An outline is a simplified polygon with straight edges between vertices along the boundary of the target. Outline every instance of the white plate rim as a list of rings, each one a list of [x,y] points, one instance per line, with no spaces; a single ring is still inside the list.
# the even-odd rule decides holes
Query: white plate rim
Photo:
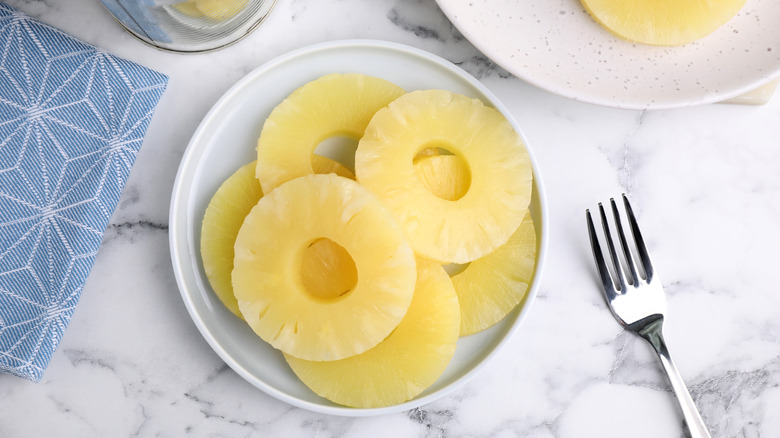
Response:
[[[666,99],[661,102],[631,101],[620,101],[604,96],[589,94],[562,85],[560,81],[556,81],[552,76],[535,75],[513,63],[507,53],[501,50],[498,44],[479,34],[468,24],[456,16],[453,9],[457,4],[459,0],[435,0],[442,11],[463,36],[481,52],[498,65],[516,77],[540,89],[577,101],[615,108],[634,110],[654,110],[673,109],[720,102],[743,95],[771,82],[780,76],[780,64],[773,71],[762,75],[756,75],[753,80],[745,81],[720,91],[709,91],[700,95],[695,99]],[[615,39],[622,43],[626,42],[609,33],[604,28],[604,40]],[[470,5],[489,5],[491,2],[469,2]],[[496,16],[500,21],[502,14],[490,16]],[[579,0],[575,0],[579,5]]]
[[[326,42],[299,48],[269,61],[249,73],[232,86],[214,105],[199,125],[183,154],[174,182],[169,215],[169,246],[174,274],[179,291],[190,316],[201,334],[210,346],[226,364],[247,381],[270,396],[294,406],[315,412],[333,415],[358,417],[388,414],[412,409],[433,401],[461,387],[475,374],[484,368],[516,333],[525,319],[538,292],[546,258],[549,230],[547,201],[541,176],[530,146],[528,150],[534,172],[534,196],[532,208],[535,212],[534,218],[538,231],[537,261],[532,282],[522,306],[516,310],[517,315],[509,329],[481,362],[471,368],[454,382],[434,392],[397,405],[379,408],[358,409],[340,406],[322,405],[297,398],[279,390],[251,374],[244,365],[236,360],[215,337],[212,330],[199,314],[195,304],[195,296],[189,288],[204,286],[194,274],[196,268],[192,260],[193,242],[186,225],[193,194],[188,184],[190,175],[196,167],[199,152],[203,147],[202,137],[217,114],[225,110],[246,84],[274,69],[283,68],[285,64],[297,58],[329,50],[348,50],[352,48],[367,48],[392,51],[423,59],[459,76],[490,99],[490,104],[503,113],[521,136],[522,132],[509,111],[485,86],[461,69],[443,58],[413,47],[385,41],[365,39],[352,39]]]

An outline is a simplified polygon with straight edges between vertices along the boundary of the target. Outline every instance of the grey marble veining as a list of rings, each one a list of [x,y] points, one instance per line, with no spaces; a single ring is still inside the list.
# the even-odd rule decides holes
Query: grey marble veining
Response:
[[[0,437],[64,436],[69,437],[139,436],[434,437],[679,437],[681,419],[655,356],[645,342],[622,330],[606,309],[598,289],[584,225],[584,210],[622,192],[630,193],[668,298],[667,341],[714,438],[772,438],[780,435],[780,290],[774,279],[780,244],[780,97],[763,106],[712,105],[665,111],[629,111],[594,106],[547,93],[511,76],[473,47],[430,0],[331,1],[281,0],[266,22],[242,43],[207,55],[181,56],[149,49],[121,30],[96,1],[43,2],[14,0],[9,4],[106,50],[168,74],[172,80],[154,118],[71,324],[41,383],[37,384],[0,374]],[[168,245],[168,210],[176,169],[193,132],[215,101],[241,77],[276,56],[315,42],[353,38],[383,39],[419,47],[451,61],[482,81],[507,106],[519,123],[538,162],[550,205],[549,257],[538,296],[518,335],[469,383],[444,398],[408,412],[373,418],[332,417],[291,407],[254,388],[220,360],[200,334],[188,314],[175,284]]]

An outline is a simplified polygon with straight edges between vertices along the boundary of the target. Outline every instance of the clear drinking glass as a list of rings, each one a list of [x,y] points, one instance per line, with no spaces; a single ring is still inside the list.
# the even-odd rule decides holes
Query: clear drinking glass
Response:
[[[103,4],[120,24],[129,32],[144,42],[160,49],[177,52],[202,52],[214,50],[230,45],[248,34],[261,23],[275,5],[277,0],[100,0]]]

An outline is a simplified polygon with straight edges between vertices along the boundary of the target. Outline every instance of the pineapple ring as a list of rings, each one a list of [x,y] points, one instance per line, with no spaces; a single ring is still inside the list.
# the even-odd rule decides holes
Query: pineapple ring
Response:
[[[202,223],[200,246],[204,270],[210,285],[221,302],[235,315],[242,318],[233,290],[231,279],[234,255],[233,247],[240,228],[246,216],[263,195],[260,185],[254,175],[257,162],[252,162],[241,167],[220,185],[207,206]],[[310,284],[323,284],[322,279],[329,278],[331,287],[342,289],[353,280],[335,274],[331,271],[339,266],[340,259],[336,257],[336,265],[332,268],[323,264],[321,260],[327,256],[334,259],[333,248],[327,245],[327,241],[322,241],[326,244],[314,245],[311,250],[306,251],[304,261],[308,267],[303,271],[306,276],[304,280]],[[315,156],[314,161],[315,172],[320,174],[331,173],[354,179],[352,172],[338,163],[325,157]],[[328,294],[327,290],[321,294]]]
[[[361,354],[336,361],[307,361],[285,355],[285,359],[302,382],[319,395],[339,404],[360,408],[369,408],[387,406],[404,402],[416,396],[433,383],[441,375],[454,354],[460,326],[460,312],[457,297],[451,281],[442,267],[434,262],[417,259],[417,280],[413,300],[406,315],[395,330],[377,346]]]
[[[258,163],[256,173],[264,192],[268,193],[283,182],[313,173],[311,157],[318,145],[328,138],[339,136],[347,137],[356,141],[361,138],[365,129],[375,112],[406,92],[387,80],[360,74],[330,74],[310,82],[297,89],[273,109],[263,126],[257,145]]]
[[[408,93],[377,112],[366,129],[356,152],[355,168],[358,181],[379,195],[399,221],[416,253],[443,263],[466,263],[488,254],[504,243],[519,225],[531,199],[532,170],[528,154],[520,137],[500,112],[485,106],[479,100],[442,90],[427,90]],[[461,157],[466,162],[471,178],[469,190],[459,199],[452,201],[440,198],[430,191],[416,175],[414,159],[420,151],[432,147],[441,147]]]
[[[525,296],[534,270],[536,251],[536,236],[533,222],[529,213],[526,213],[524,220],[508,241],[493,252],[468,264],[462,271],[452,276],[452,281],[458,296],[461,312],[460,337],[484,330],[497,323],[518,305]]]
[[[416,266],[414,255],[402,231],[391,214],[371,192],[354,181],[331,174],[319,175],[314,174],[298,178],[283,184],[262,198],[246,217],[236,239],[234,266],[232,276],[234,293],[242,314],[255,333],[274,347],[290,355],[308,360],[337,360],[364,352],[382,341],[399,323],[408,309],[415,286]],[[334,299],[323,299],[308,292],[302,281],[300,271],[304,250],[319,238],[328,238],[344,248],[353,258],[357,272],[357,283],[351,292]]]
[[[704,37],[713,32],[734,17],[745,4],[746,0],[724,0],[712,1],[690,0],[625,0],[621,1],[609,0],[581,0],[582,4],[591,16],[604,27],[617,36],[635,42],[652,45],[675,46],[691,42]]]
[[[526,212],[525,217],[516,231],[512,234],[507,242],[489,254],[468,264],[448,268],[454,286],[457,293],[461,316],[460,337],[486,329],[501,320],[518,305],[525,295],[535,266],[536,246],[536,236],[530,212]],[[418,176],[433,193],[444,199],[457,199],[468,187],[469,181],[462,162],[452,155],[425,156],[414,163]]]

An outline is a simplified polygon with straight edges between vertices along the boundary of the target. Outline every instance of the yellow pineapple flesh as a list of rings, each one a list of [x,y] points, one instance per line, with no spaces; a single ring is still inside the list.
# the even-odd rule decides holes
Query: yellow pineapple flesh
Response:
[[[282,184],[259,200],[246,217],[236,239],[234,265],[232,276],[233,290],[242,314],[249,325],[266,342],[290,355],[308,360],[337,360],[364,352],[386,338],[402,319],[411,302],[416,276],[416,264],[414,255],[403,233],[391,214],[371,192],[352,180],[330,174],[302,176]],[[304,284],[301,271],[305,250],[322,237],[329,239],[345,249],[354,262],[357,273],[357,283],[348,293],[333,297],[318,296],[310,292]]]
[[[536,252],[536,236],[532,219],[530,213],[526,212],[523,221],[507,242],[491,253],[467,264],[458,266],[450,266],[452,279],[460,304],[461,320],[460,335],[464,336],[486,329],[502,319],[521,302],[524,297],[534,271]],[[425,156],[414,163],[419,178],[428,189],[438,196],[447,199],[456,198],[469,187],[469,176],[464,164],[452,155]]]
[[[406,315],[394,331],[378,345],[361,354],[336,361],[308,361],[285,355],[286,360],[300,380],[319,395],[336,403],[357,408],[370,408],[387,406],[402,403],[418,395],[441,375],[454,354],[460,326],[458,301],[450,279],[441,266],[429,261],[417,259],[417,280],[413,299]]]
[[[195,6],[204,16],[216,20],[225,20],[234,16],[242,10],[247,4],[249,0],[195,0]]]
[[[320,143],[331,137],[346,137],[356,141],[362,137],[365,129],[375,112],[406,92],[402,88],[384,79],[353,73],[327,75],[310,82],[297,89],[273,109],[263,126],[257,145],[258,162],[256,173],[264,192],[268,193],[280,184],[291,179],[313,173],[310,157]]]
[[[195,0],[187,0],[189,1],[180,2],[173,4],[172,7],[184,14],[191,17],[200,17],[204,15],[197,7]]]
[[[303,255],[301,270],[303,285],[310,294],[325,299],[336,298],[352,291],[357,283],[357,270],[355,264],[347,250],[330,239],[320,238],[311,243]]]
[[[673,46],[685,44],[701,38],[711,33],[734,17],[744,5],[746,0],[619,0],[581,0],[582,4],[594,19],[607,29],[619,37],[635,42],[654,45]]]
[[[506,241],[522,220],[531,198],[532,172],[529,156],[520,137],[500,112],[484,105],[479,100],[442,90],[423,90],[403,95],[375,114],[359,143],[355,158],[355,168],[358,181],[376,193],[396,216],[416,253],[443,263],[466,263],[490,253]],[[414,162],[420,152],[430,148],[439,148],[459,157],[465,162],[470,176],[470,184],[465,194],[456,200],[443,199],[430,191],[415,173]]]
[[[233,290],[231,279],[234,255],[234,244],[240,228],[246,216],[263,195],[260,185],[254,174],[256,166],[254,161],[243,166],[222,183],[211,199],[206,209],[201,229],[200,249],[205,273],[213,290],[222,303],[235,315],[242,318]],[[351,278],[343,276],[351,273],[341,267],[347,263],[343,258],[343,254],[336,254],[337,248],[333,247],[332,242],[323,241],[318,243],[305,253],[305,261],[307,265],[303,272],[310,287],[326,291],[329,287],[341,287],[355,282]],[[345,177],[354,179],[352,172],[330,159],[314,155],[315,173],[334,173]]]
[[[237,302],[234,296],[231,281],[231,274],[233,267],[233,244],[245,217],[263,195],[258,181],[254,176],[255,161],[241,167],[226,180],[222,184],[215,193],[206,209],[201,229],[200,249],[205,273],[213,290],[222,303],[235,315],[240,316]]]
[[[491,253],[468,264],[464,270],[451,277],[457,293],[461,311],[460,335],[463,336],[478,332],[488,328],[502,319],[522,301],[528,289],[534,271],[536,256],[536,236],[531,215],[527,213],[522,222],[506,243]]]
[[[466,164],[459,156],[453,155],[432,155],[418,158],[414,163],[415,171],[418,177],[426,188],[438,197],[447,200],[454,201],[461,198],[469,189],[471,177],[469,170]]]

